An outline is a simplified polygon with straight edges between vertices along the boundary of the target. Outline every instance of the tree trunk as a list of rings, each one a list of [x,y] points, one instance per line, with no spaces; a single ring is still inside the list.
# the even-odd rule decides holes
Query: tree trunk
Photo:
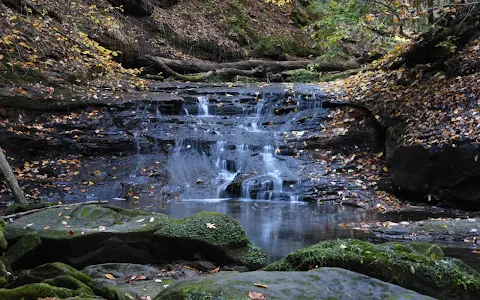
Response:
[[[24,204],[28,204],[28,203],[20,187],[19,186],[15,176],[14,175],[5,156],[1,147],[0,148],[0,172],[4,177],[8,186],[11,190],[13,194],[15,199],[15,203]]]
[[[195,81],[203,80],[212,76],[218,76],[241,75],[259,77],[265,77],[269,73],[276,73],[289,70],[304,68],[311,66],[318,71],[322,71],[326,72],[333,71],[345,71],[351,69],[355,69],[360,67],[359,61],[350,61],[345,63],[323,62],[316,62],[312,60],[286,61],[254,60],[250,60],[234,62],[221,63],[211,62],[203,62],[176,60],[148,55],[145,55],[145,58],[155,65],[169,74],[180,80]]]

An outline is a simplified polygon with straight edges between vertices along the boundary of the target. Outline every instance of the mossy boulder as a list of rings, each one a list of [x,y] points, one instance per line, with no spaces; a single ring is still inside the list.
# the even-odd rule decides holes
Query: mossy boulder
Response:
[[[81,296],[87,298],[96,298],[95,294],[88,285],[92,280],[90,277],[71,267],[62,263],[49,263],[30,270],[22,271],[16,279],[8,287],[8,289],[0,289],[0,299],[34,299],[46,297],[55,297],[64,298],[77,296]]]
[[[50,280],[58,277],[67,276],[75,279],[87,285],[92,281],[92,278],[87,275],[68,265],[58,262],[53,263],[48,263],[35,268],[30,270],[26,270],[22,271],[12,284],[8,286],[11,288],[19,287],[27,284],[44,282],[46,280]]]
[[[77,268],[82,268],[94,264],[126,262],[140,264],[149,264],[167,260],[195,260],[198,254],[219,265],[232,264],[246,266],[250,269],[257,269],[265,266],[266,256],[264,252],[249,243],[247,236],[238,222],[227,215],[205,212],[180,220],[176,220],[165,215],[135,210],[127,210],[114,207],[93,205],[83,205],[70,207],[51,208],[21,217],[6,227],[6,237],[11,247],[8,253],[14,262],[14,268],[28,269],[54,261],[62,262]],[[213,228],[209,228],[206,224],[212,224]]]
[[[119,262],[150,263],[158,261],[152,242],[153,233],[173,219],[165,215],[132,210],[127,210],[114,207],[91,205],[55,208],[48,209],[21,217],[8,225],[5,232],[7,240],[12,245],[31,232],[37,233],[41,240],[30,260],[19,260],[14,267],[29,268],[53,261],[64,262],[75,267],[83,268],[88,265],[109,262]]]
[[[322,268],[306,272],[268,272],[260,271],[245,273],[223,272],[213,275],[200,277],[193,280],[179,282],[167,288],[158,295],[154,300],[213,299],[248,299],[249,292],[263,293],[267,299],[385,299],[432,299],[412,291],[367,276],[342,269],[334,268]],[[258,283],[268,285],[267,289],[254,286]]]
[[[0,299],[17,300],[36,300],[39,298],[56,297],[61,299],[66,298],[78,296],[86,296],[81,290],[77,291],[66,288],[52,286],[46,283],[35,283],[22,286],[12,289],[0,289]],[[92,295],[91,297],[85,299],[95,299],[95,296]]]
[[[480,275],[458,259],[445,258],[440,248],[434,245],[417,243],[409,244],[394,243],[374,244],[357,240],[330,240],[293,252],[283,259],[268,266],[263,270],[270,271],[289,271],[306,270],[318,267],[339,267],[344,268],[399,285],[412,290],[441,299],[480,299]]]
[[[244,265],[251,269],[258,269],[265,265],[266,259],[266,254],[261,250],[249,243],[247,235],[239,223],[239,222],[224,214],[212,212],[201,212],[191,216],[177,221],[171,222],[157,231],[154,236],[155,240],[155,245],[160,256],[165,256],[179,259],[192,258],[198,253],[205,257],[208,260],[221,264],[235,264]]]
[[[15,267],[25,261],[29,261],[35,254],[35,251],[41,243],[41,238],[37,232],[29,232],[21,238],[14,244],[8,250],[5,255],[10,264]]]

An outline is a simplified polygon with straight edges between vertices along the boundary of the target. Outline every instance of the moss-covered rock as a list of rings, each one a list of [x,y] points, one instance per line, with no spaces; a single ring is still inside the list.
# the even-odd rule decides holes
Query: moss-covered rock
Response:
[[[29,260],[21,260],[15,263],[17,267],[30,268],[45,263],[56,261],[64,262],[75,267],[83,268],[87,265],[109,262],[117,262],[150,263],[158,261],[152,242],[154,232],[172,220],[171,218],[165,215],[133,210],[127,210],[114,207],[105,207],[94,205],[84,205],[84,206],[53,208],[24,216],[7,225],[5,233],[8,241],[12,245],[31,232],[36,232],[41,240],[41,244],[36,248],[34,257]]]
[[[62,262],[77,268],[82,268],[88,265],[107,263],[125,262],[141,264],[149,264],[167,260],[180,259],[184,260],[193,259],[197,252],[218,265],[233,264],[245,266],[251,269],[257,269],[265,265],[266,257],[264,252],[250,244],[244,230],[237,221],[226,215],[215,213],[205,212],[180,220],[176,220],[163,214],[156,214],[135,210],[127,210],[114,207],[91,205],[84,206],[52,208],[24,216],[7,226],[6,237],[12,247],[9,251],[9,255],[13,260],[16,268],[28,269],[54,261]],[[209,228],[206,224],[212,224],[213,228]]]
[[[81,281],[71,276],[65,275],[61,275],[63,276],[59,276],[52,279],[44,280],[43,283],[46,283],[53,286],[67,288],[77,292],[81,295],[88,296],[95,296],[95,295],[91,288],[89,287]]]
[[[13,289],[0,289],[0,299],[17,300],[37,300],[38,298],[55,297],[63,299],[64,298],[79,296],[81,295],[84,296],[82,291],[78,291],[72,290],[65,288],[52,286],[48,284],[44,283],[35,283],[21,286]]]
[[[27,284],[45,282],[43,281],[48,280],[63,276],[67,276],[75,279],[83,283],[88,285],[92,279],[87,275],[66,264],[58,262],[41,265],[42,266],[29,270],[22,271],[12,284],[11,283],[10,287],[17,287],[22,286]]]
[[[197,252],[204,256],[209,260],[221,264],[239,264],[247,266],[250,269],[257,269],[263,266],[266,261],[266,256],[263,251],[251,245],[245,232],[237,221],[226,215],[213,212],[201,212],[191,216],[177,221],[171,222],[159,230],[155,234],[155,245],[159,256],[176,258],[180,259],[193,258]]]
[[[332,240],[319,243],[307,248],[296,251],[281,260],[266,267],[266,271],[286,271],[307,270],[311,268],[327,266],[344,268],[386,281],[441,299],[480,299],[480,275],[459,260],[445,257],[438,246],[417,243],[413,244],[385,243],[377,245],[357,240]]]
[[[14,245],[10,247],[6,253],[6,257],[14,269],[18,267],[25,261],[29,261],[32,256],[34,256],[34,252],[37,247],[41,244],[41,238],[37,232],[29,232],[24,236],[17,241]]]
[[[263,293],[269,299],[389,299],[432,299],[417,293],[367,276],[342,269],[332,268],[322,268],[307,272],[268,272],[260,271],[245,273],[224,272],[209,276],[203,276],[193,280],[179,282],[167,288],[158,295],[154,300],[213,299],[248,299],[249,292]],[[269,289],[255,287],[256,282],[267,285]]]

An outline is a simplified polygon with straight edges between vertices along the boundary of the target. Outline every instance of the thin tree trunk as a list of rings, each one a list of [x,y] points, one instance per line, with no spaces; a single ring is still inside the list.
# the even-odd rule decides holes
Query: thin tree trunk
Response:
[[[16,179],[15,175],[14,175],[6,158],[1,147],[0,148],[0,172],[4,177],[8,186],[11,190],[14,196],[15,200],[16,203],[23,204],[28,204],[28,203]]]

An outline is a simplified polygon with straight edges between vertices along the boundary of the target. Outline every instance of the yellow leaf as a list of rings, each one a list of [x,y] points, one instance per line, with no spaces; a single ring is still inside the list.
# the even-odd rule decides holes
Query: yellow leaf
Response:
[[[106,274],[105,275],[105,276],[107,279],[114,280],[115,278],[112,274],[108,273]]]
[[[10,20],[13,21],[17,20],[17,16],[14,15],[10,17]]]
[[[377,155],[379,158],[383,156],[385,154],[383,152],[379,152],[381,153],[377,153],[379,154]]]
[[[379,115],[375,115],[375,119],[380,120],[380,116]]]
[[[260,284],[257,283],[253,284],[257,287],[259,287],[267,289],[268,287],[268,286],[264,284]]]
[[[398,23],[399,21],[400,20],[396,17],[393,17],[393,21],[394,23]]]
[[[386,173],[387,172],[390,170],[386,167],[383,167],[383,169]]]
[[[0,59],[1,61],[4,57],[4,56],[0,54]]]

